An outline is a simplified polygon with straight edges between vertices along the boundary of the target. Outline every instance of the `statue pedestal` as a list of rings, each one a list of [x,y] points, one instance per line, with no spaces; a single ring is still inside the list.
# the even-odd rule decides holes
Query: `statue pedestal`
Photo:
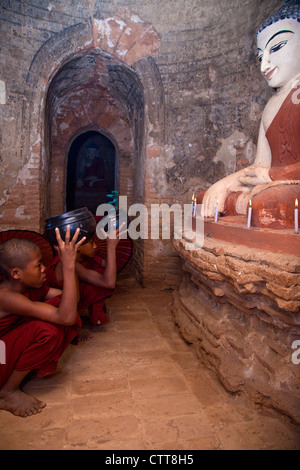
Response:
[[[255,402],[275,408],[300,423],[300,381],[299,346],[295,346],[295,341],[300,341],[300,251],[299,247],[300,235],[294,235],[291,231],[276,233],[259,229],[246,229],[243,217],[243,224],[220,221],[216,224],[212,221],[206,221],[204,243],[202,248],[192,251],[186,249],[190,240],[174,240],[173,247],[182,260],[185,273],[181,286],[174,294],[174,310],[175,320],[184,338],[194,345],[197,355],[206,366],[214,370],[228,391],[244,393]]]
[[[205,238],[211,238],[228,242],[234,245],[243,245],[247,247],[274,253],[279,253],[300,256],[300,234],[295,234],[291,228],[278,230],[274,230],[251,227],[247,228],[246,216],[226,216],[218,219],[216,224],[213,219],[206,219],[204,225],[204,232]],[[193,218],[193,230],[196,230],[195,218]]]

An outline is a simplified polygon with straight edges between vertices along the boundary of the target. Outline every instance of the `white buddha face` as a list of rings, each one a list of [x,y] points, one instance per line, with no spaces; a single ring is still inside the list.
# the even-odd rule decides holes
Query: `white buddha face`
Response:
[[[280,88],[289,82],[298,75],[300,74],[300,23],[294,19],[285,19],[276,22],[263,30],[257,35],[258,56],[261,66],[261,72],[266,79],[270,87],[275,88]]]

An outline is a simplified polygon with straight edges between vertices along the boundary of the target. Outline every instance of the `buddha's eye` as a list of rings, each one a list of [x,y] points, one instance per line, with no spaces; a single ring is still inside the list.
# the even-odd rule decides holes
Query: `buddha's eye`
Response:
[[[285,46],[288,41],[287,40],[283,40],[285,41],[282,41],[275,45],[270,49],[270,53],[273,53],[278,51]]]

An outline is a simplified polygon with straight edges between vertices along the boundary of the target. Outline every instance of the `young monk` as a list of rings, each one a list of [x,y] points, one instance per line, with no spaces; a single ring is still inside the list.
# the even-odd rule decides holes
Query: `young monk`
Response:
[[[62,292],[45,286],[45,267],[42,263],[40,249],[34,244],[26,240],[18,239],[12,239],[0,245],[0,270],[4,280],[0,284],[0,339],[5,345],[6,359],[5,364],[0,363],[0,409],[7,410],[17,416],[26,417],[41,412],[46,404],[24,393],[20,388],[23,380],[32,371],[37,371],[37,376],[42,377],[52,373],[56,370],[57,362],[69,343],[73,341],[78,334],[75,324],[77,316],[78,286],[75,269],[76,253],[81,244],[85,242],[85,237],[76,243],[80,229],[77,230],[72,240],[70,240],[70,228],[68,226],[64,243],[57,228],[56,232],[64,282],[64,288]],[[48,303],[38,301],[48,299],[62,293],[58,308]]]
[[[105,300],[113,294],[116,285],[117,273],[116,250],[119,240],[119,230],[115,231],[111,225],[110,237],[102,229],[102,232],[106,238],[107,248],[107,256],[106,260],[96,255],[97,244],[92,240],[82,245],[78,248],[76,259],[76,270],[79,281],[79,285],[80,299],[78,305],[78,312],[86,309],[90,309],[90,322],[95,326],[104,324],[108,321],[104,310],[105,306]],[[56,257],[47,269],[46,274],[48,283],[52,286],[58,288],[62,288],[63,284],[62,265],[58,256]],[[79,331],[79,339],[82,341],[90,339],[91,335],[83,329]],[[121,231],[125,224],[121,225],[120,229]],[[126,232],[125,229],[121,234]]]

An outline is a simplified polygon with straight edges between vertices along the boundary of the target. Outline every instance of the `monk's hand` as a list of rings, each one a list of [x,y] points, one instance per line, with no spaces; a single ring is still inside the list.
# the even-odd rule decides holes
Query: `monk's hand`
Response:
[[[126,226],[126,222],[123,222],[116,232],[116,236],[118,240],[121,238],[125,238],[122,236],[128,233],[128,229],[126,228],[127,229],[123,228]]]
[[[129,231],[123,227],[127,224],[123,222],[120,227],[116,230],[114,227],[114,222],[112,219],[110,222],[110,228],[108,232],[105,232],[103,228],[101,228],[101,230],[103,237],[106,241],[108,246],[117,246],[119,242],[120,237],[121,237],[126,233]]]
[[[68,225],[66,231],[65,237],[65,241],[62,240],[60,232],[58,228],[55,229],[56,236],[60,258],[62,262],[65,266],[75,266],[76,256],[77,251],[79,247],[85,242],[86,238],[87,237],[83,237],[83,238],[77,242],[79,236],[80,230],[78,227],[72,239],[71,238],[71,232],[70,225]]]
[[[272,182],[271,177],[270,179],[269,173],[270,169],[266,167],[264,167],[257,165],[252,165],[244,169],[242,174],[239,178],[240,183],[246,186],[250,187],[254,187],[260,185],[268,184]]]

